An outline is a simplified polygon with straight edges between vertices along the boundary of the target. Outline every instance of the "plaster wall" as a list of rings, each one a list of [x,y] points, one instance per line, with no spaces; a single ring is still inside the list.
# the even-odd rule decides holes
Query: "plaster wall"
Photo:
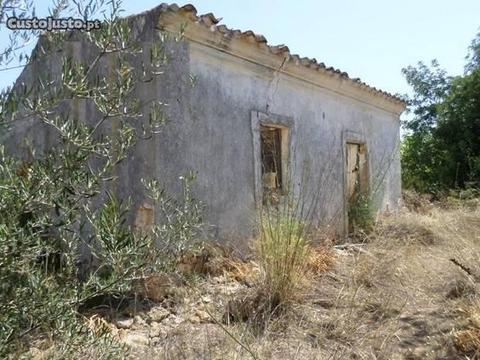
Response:
[[[302,193],[319,200],[314,212],[315,220],[343,234],[346,226],[345,181],[345,145],[347,141],[366,143],[370,173],[370,186],[374,190],[376,203],[380,211],[396,209],[401,193],[399,151],[399,115],[384,106],[384,99],[376,107],[374,98],[367,102],[319,85],[313,80],[291,76],[282,72],[281,66],[274,68],[257,63],[193,40],[187,39],[181,42],[168,43],[167,47],[170,60],[162,76],[146,83],[139,83],[135,95],[144,103],[154,100],[165,103],[168,120],[160,134],[147,141],[139,141],[135,149],[120,166],[117,173],[119,180],[114,189],[120,197],[132,197],[135,211],[147,202],[141,180],[156,177],[174,192],[179,192],[178,177],[191,169],[198,174],[194,189],[196,197],[206,204],[206,222],[212,225],[212,234],[218,239],[234,243],[250,238],[253,234],[256,214],[261,197],[261,186],[259,170],[259,127],[261,123],[278,124],[289,128],[289,150],[288,171],[293,194]],[[45,127],[31,118],[15,124],[11,137],[1,140],[14,152],[19,152],[21,141],[30,137],[39,149],[48,149],[58,141]],[[143,44],[144,52],[131,60],[136,67],[148,61],[149,48],[161,38],[155,24],[158,15],[155,11],[136,16],[132,30]],[[38,63],[26,68],[17,82],[33,83],[39,72],[48,69],[53,75],[59,71],[59,54],[53,54]],[[72,39],[63,51],[84,60],[93,59],[96,53],[91,47],[78,39]],[[100,116],[92,105],[84,102],[69,103],[71,111],[85,121],[94,123]],[[111,66],[110,59],[102,59],[97,74],[107,74]],[[110,131],[115,124],[111,124],[103,130]]]

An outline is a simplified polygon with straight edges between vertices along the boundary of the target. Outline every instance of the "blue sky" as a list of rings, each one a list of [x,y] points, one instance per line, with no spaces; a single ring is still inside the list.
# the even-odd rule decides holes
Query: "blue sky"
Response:
[[[271,44],[287,44],[293,53],[314,58],[326,64],[348,72],[350,76],[360,78],[370,84],[393,93],[405,93],[410,91],[401,73],[402,67],[415,64],[419,60],[428,62],[435,57],[450,75],[462,74],[468,46],[480,28],[480,0],[405,0],[401,1],[373,0],[299,0],[293,1],[255,0],[230,1],[222,0],[190,0],[200,14],[212,12],[229,27],[244,30],[252,30],[265,36]],[[123,0],[126,14],[137,13],[158,5],[159,1],[150,0],[134,1]],[[21,70],[0,71],[0,87],[7,85],[17,77]],[[36,0],[38,16],[46,15],[50,0]],[[0,41],[4,44],[8,30],[3,27],[0,31]],[[177,2],[182,6],[188,2]]]

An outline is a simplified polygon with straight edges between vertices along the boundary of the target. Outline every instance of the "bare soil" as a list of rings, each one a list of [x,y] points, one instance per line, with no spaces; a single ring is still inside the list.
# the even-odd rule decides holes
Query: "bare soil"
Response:
[[[163,301],[143,307],[129,308],[107,321],[113,335],[128,345],[127,357],[135,359],[426,359],[476,359],[480,350],[480,311],[478,287],[480,276],[480,210],[463,208],[445,209],[434,207],[425,212],[406,211],[380,220],[374,232],[363,237],[361,245],[334,247],[324,254],[335,258],[333,265],[321,267],[305,276],[305,285],[295,301],[285,311],[266,320],[266,326],[259,331],[248,321],[230,322],[225,314],[228,303],[252,293],[258,272],[254,262],[231,266],[221,274],[191,275],[186,284],[171,289]]]

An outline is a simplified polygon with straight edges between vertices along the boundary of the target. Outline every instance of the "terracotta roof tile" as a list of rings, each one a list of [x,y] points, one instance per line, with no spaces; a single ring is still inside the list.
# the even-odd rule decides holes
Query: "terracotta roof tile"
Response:
[[[318,64],[315,58],[300,57],[299,55],[290,53],[288,46],[282,44],[274,46],[267,45],[268,50],[275,55],[281,54],[286,56],[287,61],[293,62],[295,65],[307,67],[349,80],[357,86],[367,91],[375,93],[395,102],[399,102],[404,103],[404,100],[399,97],[371,86],[360,80],[360,78],[350,78],[347,72],[342,71],[333,67],[327,67],[323,62]],[[196,22],[209,27],[211,31],[217,31],[225,36],[232,38],[245,38],[250,41],[262,44],[267,44],[267,40],[263,35],[257,34],[250,30],[243,32],[241,30],[231,29],[224,25],[217,25],[221,19],[216,18],[211,12],[203,15],[197,16],[197,11],[195,7],[190,4],[180,7],[175,4],[161,4],[159,7],[161,11],[166,11],[177,12]]]

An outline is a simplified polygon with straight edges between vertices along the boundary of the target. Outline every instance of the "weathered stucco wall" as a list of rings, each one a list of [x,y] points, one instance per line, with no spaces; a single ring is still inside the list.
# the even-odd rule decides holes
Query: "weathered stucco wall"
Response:
[[[159,178],[170,190],[178,191],[178,177],[192,169],[199,174],[194,188],[197,198],[206,204],[206,221],[213,226],[213,235],[219,239],[234,243],[251,237],[254,229],[259,191],[258,124],[262,122],[283,124],[289,128],[289,171],[294,193],[301,191],[319,199],[315,214],[316,220],[332,226],[341,234],[345,229],[345,143],[349,140],[363,142],[367,146],[371,187],[375,192],[379,210],[395,209],[400,198],[399,125],[398,112],[391,111],[381,98],[376,105],[375,95],[365,95],[369,102],[341,91],[344,80],[338,79],[338,89],[329,89],[305,78],[294,77],[282,72],[282,68],[272,68],[187,38],[184,42],[168,44],[170,61],[163,75],[151,82],[138,84],[136,96],[143,101],[158,100],[167,103],[168,122],[160,134],[147,141],[140,141],[131,155],[123,162],[118,170],[119,181],[114,190],[122,197],[132,196],[135,210],[147,201],[140,180],[144,178]],[[148,60],[148,48],[159,39],[157,24],[159,8],[136,17],[132,23],[135,35],[143,42],[144,53],[133,60],[137,66]],[[17,135],[6,141],[14,151],[21,138],[30,137],[42,148],[48,148],[56,141],[28,120],[15,126]],[[95,56],[92,48],[77,40],[68,46],[70,52],[85,60]],[[72,108],[86,121],[94,121],[99,118],[92,105],[77,102]],[[26,68],[19,81],[32,81],[39,68]],[[59,68],[58,60],[45,60],[52,72]],[[107,58],[100,65],[98,73],[108,72],[109,64]],[[192,74],[196,84],[192,86]]]
[[[345,181],[345,145],[348,140],[364,142],[367,146],[371,186],[374,190],[379,210],[396,209],[400,195],[399,130],[398,115],[284,74],[195,42],[186,41],[172,46],[172,68],[166,79],[161,77],[154,84],[139,89],[139,98],[146,98],[155,94],[169,103],[169,122],[160,134],[151,142],[141,143],[129,162],[124,163],[121,177],[127,181],[121,186],[123,194],[140,191],[139,178],[155,175],[173,188],[178,176],[192,169],[198,173],[195,189],[197,197],[207,205],[206,219],[212,226],[214,236],[233,243],[252,236],[256,218],[258,194],[258,178],[259,154],[253,143],[259,135],[251,125],[256,122],[278,123],[288,126],[290,131],[289,167],[292,185],[296,194],[300,191],[319,198],[315,215],[317,220],[333,227],[340,233],[344,232],[346,224]],[[196,79],[193,87],[190,82],[190,74]]]
[[[188,122],[184,123],[190,135],[186,144],[187,164],[199,172],[200,195],[209,203],[212,223],[220,225],[222,236],[248,236],[251,232],[255,211],[255,166],[259,159],[255,155],[253,145],[255,135],[252,131],[252,122],[257,113],[261,114],[262,120],[270,124],[279,118],[285,118],[285,124],[290,127],[290,173],[293,185],[307,193],[320,194],[317,216],[343,230],[345,219],[344,184],[345,158],[344,150],[347,139],[365,142],[368,148],[371,187],[377,190],[379,204],[383,210],[387,208],[394,209],[400,197],[400,168],[398,155],[399,121],[396,115],[375,107],[255,64],[195,43],[189,43],[189,70],[199,79],[189,98]]]

